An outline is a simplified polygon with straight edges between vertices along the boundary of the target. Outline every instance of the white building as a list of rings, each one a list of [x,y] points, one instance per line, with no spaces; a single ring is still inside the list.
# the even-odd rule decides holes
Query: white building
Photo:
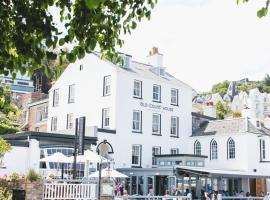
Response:
[[[148,58],[149,63],[145,64],[133,61],[131,56],[123,54],[124,61],[124,65],[120,67],[106,60],[101,60],[97,53],[87,55],[81,60],[69,65],[61,76],[52,87],[49,94],[49,102],[48,131],[57,132],[74,132],[75,118],[86,116],[86,130],[93,125],[104,131],[97,134],[99,143],[105,139],[112,144],[114,155],[115,167],[122,168],[139,167],[152,167],[155,163],[154,154],[162,154],[179,153],[185,151],[184,140],[192,134],[191,108],[192,96],[192,88],[171,75],[167,73],[163,65],[163,55],[158,52],[157,48],[153,48]]]
[[[236,111],[241,112],[243,117],[248,117],[256,119],[264,123],[266,127],[270,127],[269,119],[270,115],[270,94],[265,93],[261,93],[257,88],[245,92],[241,91],[238,95],[235,96],[230,106],[232,111]]]
[[[237,178],[236,182],[242,190],[246,191],[255,192],[251,190],[257,187],[251,187],[257,179],[270,177],[270,130],[263,127],[254,120],[246,118],[232,118],[234,119],[218,120],[209,121],[193,132],[192,137],[190,137],[190,144],[188,147],[188,153],[193,153],[196,155],[207,155],[208,157],[205,162],[205,167],[215,174],[215,170],[218,170],[222,174],[224,185],[224,190],[229,190],[232,186],[232,182]],[[267,185],[267,190],[270,191],[270,181]],[[257,191],[258,195],[261,191]]]

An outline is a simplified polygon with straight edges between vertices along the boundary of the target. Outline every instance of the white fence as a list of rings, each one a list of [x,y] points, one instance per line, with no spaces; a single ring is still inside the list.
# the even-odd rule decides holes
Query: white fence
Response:
[[[44,183],[43,192],[43,200],[66,200],[64,199],[73,200],[96,200],[97,198],[97,184],[87,183],[76,184],[74,183],[68,184],[70,183]]]

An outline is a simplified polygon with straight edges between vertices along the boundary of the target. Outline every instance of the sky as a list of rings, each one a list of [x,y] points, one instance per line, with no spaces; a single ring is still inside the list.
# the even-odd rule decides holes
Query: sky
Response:
[[[123,36],[125,43],[121,51],[132,55],[134,60],[142,62],[146,62],[146,57],[150,49],[154,46],[159,47],[159,52],[164,55],[164,65],[167,71],[179,79],[187,83],[198,92],[209,91],[213,84],[225,80],[237,80],[248,77],[251,80],[262,80],[266,73],[270,73],[270,15],[260,20],[256,15],[257,10],[263,5],[264,1],[258,1],[254,0],[243,4],[237,5],[235,0],[159,0],[152,13],[151,21],[145,20],[138,24],[137,29],[133,31],[131,35],[127,35]]]

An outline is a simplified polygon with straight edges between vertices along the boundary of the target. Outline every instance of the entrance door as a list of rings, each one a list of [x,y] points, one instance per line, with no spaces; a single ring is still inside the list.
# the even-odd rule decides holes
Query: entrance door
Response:
[[[155,195],[159,195],[161,196],[165,195],[165,193],[168,188],[168,180],[167,176],[156,176],[155,179],[156,186],[155,189],[155,193],[156,191]]]

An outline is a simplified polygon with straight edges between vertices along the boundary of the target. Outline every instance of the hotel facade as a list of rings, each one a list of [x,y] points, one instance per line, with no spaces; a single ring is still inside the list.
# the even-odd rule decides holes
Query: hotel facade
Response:
[[[127,185],[129,194],[147,194],[149,189],[154,189],[155,194],[164,195],[166,187],[172,190],[179,188],[183,193],[188,190],[198,197],[201,189],[208,190],[228,190],[231,195],[242,190],[251,191],[253,195],[267,190],[266,178],[270,176],[270,164],[269,160],[270,150],[269,146],[270,130],[256,126],[256,121],[246,118],[217,121],[213,119],[202,120],[202,124],[198,124],[197,128],[192,126],[192,121],[200,116],[192,116],[192,88],[178,79],[167,73],[163,65],[163,55],[158,52],[157,48],[153,48],[147,58],[146,64],[133,61],[131,55],[121,54],[124,60],[123,65],[119,66],[105,60],[101,60],[98,53],[89,54],[83,59],[69,65],[62,75],[51,88],[49,95],[49,107],[47,131],[74,134],[75,118],[86,116],[86,135],[90,135],[94,126],[99,130],[97,134],[98,143],[106,139],[112,146],[114,151],[114,167],[130,176]],[[93,151],[97,147],[92,146]]]
[[[105,60],[101,60],[99,55],[95,53],[88,55],[83,59],[69,65],[62,75],[56,82],[51,89],[49,95],[49,100],[48,131],[57,132],[74,132],[75,118],[83,116],[86,116],[86,133],[89,127],[96,126],[104,131],[98,133],[98,143],[105,139],[112,145],[114,152],[114,160],[116,168],[150,168],[156,165],[154,155],[157,154],[178,154],[184,151],[185,146],[184,143],[185,139],[191,135],[192,131],[191,108],[192,88],[166,72],[163,66],[163,57],[155,47],[148,57],[148,63],[145,64],[133,61],[131,56],[123,54],[124,64],[120,67]]]

